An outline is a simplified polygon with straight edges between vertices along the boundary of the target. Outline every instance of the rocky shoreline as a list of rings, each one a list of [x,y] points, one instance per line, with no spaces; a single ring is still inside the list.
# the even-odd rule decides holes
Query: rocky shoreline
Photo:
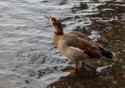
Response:
[[[118,3],[123,4],[125,3],[117,2],[107,2],[106,4],[101,6],[101,5],[97,7],[100,11],[99,14],[89,16],[93,21],[91,25],[87,26],[87,29],[78,27],[74,30],[76,31],[80,31],[89,35],[90,35],[91,31],[94,30],[99,32],[100,36],[97,40],[98,44],[99,43],[114,53],[114,57],[113,61],[107,61],[102,58],[101,60],[97,60],[93,63],[95,67],[107,65],[105,64],[112,64],[112,66],[107,68],[100,74],[91,74],[91,72],[86,72],[83,70],[80,75],[73,76],[69,75],[65,77],[62,77],[57,81],[49,85],[48,88],[54,88],[52,87],[59,88],[124,88],[125,86],[125,54],[124,56],[125,50],[125,21],[124,17],[120,17],[123,16],[119,14],[125,14],[125,6],[121,6],[117,5],[117,6],[114,5]],[[104,8],[111,8],[108,10],[102,11],[102,9],[106,9]],[[103,20],[94,19],[92,19],[96,17],[100,18]],[[114,18],[117,17],[116,19]]]

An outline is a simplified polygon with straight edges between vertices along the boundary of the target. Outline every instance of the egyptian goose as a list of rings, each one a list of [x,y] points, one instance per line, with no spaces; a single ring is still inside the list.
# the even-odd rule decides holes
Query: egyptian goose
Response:
[[[50,16],[45,16],[45,18],[47,18],[50,22],[53,27],[53,34],[52,38],[54,43],[59,50],[70,59],[71,63],[75,64],[75,68],[74,69],[71,73],[75,73],[80,71],[81,68],[84,63],[82,62],[86,59],[93,58],[102,58],[100,57],[104,56],[108,58],[111,59],[113,58],[113,54],[110,52],[101,47],[100,45],[93,41],[88,37],[84,34],[79,32],[72,32],[66,33],[63,31],[63,27],[61,23],[57,18]]]

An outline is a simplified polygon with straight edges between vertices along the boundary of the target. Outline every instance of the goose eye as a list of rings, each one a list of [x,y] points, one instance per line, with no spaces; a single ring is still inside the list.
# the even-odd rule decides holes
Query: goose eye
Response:
[[[51,18],[52,21],[56,21],[56,19],[55,18]]]

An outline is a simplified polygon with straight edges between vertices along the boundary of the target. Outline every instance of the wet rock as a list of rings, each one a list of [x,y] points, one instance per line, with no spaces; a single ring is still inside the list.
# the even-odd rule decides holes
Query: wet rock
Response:
[[[60,19],[61,22],[69,20],[70,20],[74,17],[64,17],[66,18]]]
[[[41,3],[45,3],[49,1],[48,0],[45,0],[41,1]]]
[[[73,31],[77,31],[87,34],[85,35],[90,35],[90,31],[88,31],[85,27],[81,28],[82,27],[78,26],[74,29],[73,30]]]
[[[74,13],[77,11],[81,10],[88,9],[88,7],[86,3],[81,2],[79,5],[80,6],[73,6],[75,7],[71,8],[71,12]]]
[[[120,3],[120,4],[117,2],[108,2],[104,5],[101,5],[96,8],[101,9],[108,8],[113,9],[117,12],[119,13],[120,12],[125,12],[125,7],[123,2]],[[123,7],[122,5],[123,3]],[[122,4],[121,5],[121,3],[122,3]]]
[[[62,5],[66,3],[68,1],[66,0],[61,0],[60,4],[58,5]]]
[[[82,3],[82,1],[79,6],[80,11],[81,10],[89,8],[88,7],[86,3]]]
[[[31,82],[29,80],[25,80],[25,83],[28,84]]]
[[[119,2],[106,2],[106,4],[104,5],[100,5],[96,7],[100,10],[99,14],[96,14],[92,16],[95,17],[100,17],[104,20],[112,19],[112,18],[116,19],[118,18],[122,19],[125,18],[124,16],[125,8],[124,4]],[[122,4],[123,4],[123,5],[122,6]]]
[[[103,20],[109,20],[113,18],[115,19],[115,18],[117,14],[117,12],[115,10],[111,9],[106,9],[108,10],[102,10],[97,14],[92,15],[89,17],[99,17]]]

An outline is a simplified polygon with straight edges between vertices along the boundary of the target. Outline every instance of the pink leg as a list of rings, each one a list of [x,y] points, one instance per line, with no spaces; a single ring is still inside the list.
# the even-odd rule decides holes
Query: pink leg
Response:
[[[74,68],[68,71],[72,74],[75,74],[79,72],[81,69],[84,63],[85,62],[81,61],[77,64],[75,64]]]
[[[76,73],[80,71],[84,63],[84,61],[80,61],[79,63],[75,65],[76,67],[75,66],[76,69]]]

